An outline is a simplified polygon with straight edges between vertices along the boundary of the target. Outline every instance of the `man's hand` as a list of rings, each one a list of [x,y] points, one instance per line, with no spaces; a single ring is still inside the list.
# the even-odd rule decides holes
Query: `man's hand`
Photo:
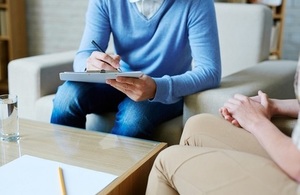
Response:
[[[87,60],[86,69],[87,71],[98,70],[115,70],[120,67],[119,63],[121,58],[120,57],[119,55],[111,55],[104,53],[96,51],[91,54],[91,55]]]
[[[156,91],[156,84],[154,80],[150,77],[146,75],[143,75],[139,78],[121,77],[117,77],[117,79],[115,80],[111,79],[106,82],[108,84],[115,88],[124,93],[130,98],[135,101],[141,101],[154,98]]]

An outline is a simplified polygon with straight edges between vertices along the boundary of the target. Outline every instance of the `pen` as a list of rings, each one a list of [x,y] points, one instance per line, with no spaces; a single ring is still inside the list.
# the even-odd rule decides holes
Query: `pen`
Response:
[[[66,188],[63,174],[62,169],[60,166],[58,169],[59,176],[60,184],[62,195],[66,195],[67,193],[66,192]]]
[[[100,51],[104,53],[106,52],[104,51],[93,39],[91,43]],[[119,72],[121,72],[123,71],[119,68],[115,69]]]

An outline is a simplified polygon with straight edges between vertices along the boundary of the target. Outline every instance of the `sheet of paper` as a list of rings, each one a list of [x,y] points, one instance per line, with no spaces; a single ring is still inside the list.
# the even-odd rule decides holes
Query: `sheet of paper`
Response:
[[[0,193],[1,195],[30,194],[57,195],[61,194],[61,190],[59,180],[58,167],[62,167],[67,193],[69,195],[95,194],[100,191],[115,179],[118,177],[109,173],[100,172],[56,162],[27,155],[25,155],[7,164],[0,167],[0,186],[1,184]]]

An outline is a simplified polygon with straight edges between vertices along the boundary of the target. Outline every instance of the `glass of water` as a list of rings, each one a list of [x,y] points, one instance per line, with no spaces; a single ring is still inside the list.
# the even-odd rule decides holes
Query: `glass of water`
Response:
[[[19,128],[18,109],[17,107],[18,99],[16,95],[8,94],[3,94],[5,95],[0,95],[0,134],[1,140],[8,141],[15,141],[19,140]]]

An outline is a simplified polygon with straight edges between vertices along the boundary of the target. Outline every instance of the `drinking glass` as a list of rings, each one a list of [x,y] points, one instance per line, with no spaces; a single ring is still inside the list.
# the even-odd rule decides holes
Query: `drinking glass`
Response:
[[[1,140],[8,141],[15,141],[19,140],[19,129],[18,110],[17,106],[18,100],[17,95],[5,94],[4,95],[0,95],[0,134]]]

